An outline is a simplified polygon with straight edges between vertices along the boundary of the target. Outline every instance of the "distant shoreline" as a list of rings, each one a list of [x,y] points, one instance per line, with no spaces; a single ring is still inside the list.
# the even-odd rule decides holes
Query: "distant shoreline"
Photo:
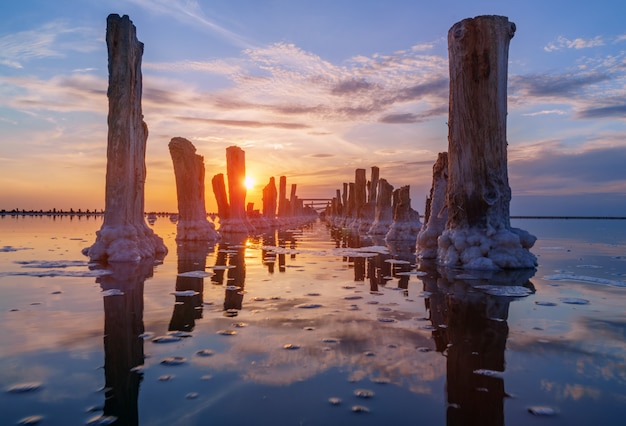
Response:
[[[55,211],[37,211],[15,210],[6,211],[8,210],[0,210],[0,217],[9,216],[100,216],[104,215],[104,211],[75,210],[65,211],[61,210]],[[581,216],[531,215],[511,215],[509,219],[548,219],[571,220],[626,220],[626,216]],[[178,214],[179,213],[167,212],[145,212],[144,215],[153,215],[165,217]],[[207,213],[207,216],[218,215],[215,213]]]

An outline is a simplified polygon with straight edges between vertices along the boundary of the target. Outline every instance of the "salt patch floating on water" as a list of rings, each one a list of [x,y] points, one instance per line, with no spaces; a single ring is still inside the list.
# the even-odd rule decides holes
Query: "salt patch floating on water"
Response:
[[[585,276],[573,274],[553,274],[544,276],[544,279],[550,281],[574,281],[597,284],[601,284],[619,287],[626,287],[626,282],[616,280],[612,280],[596,277]]]
[[[590,303],[590,301],[586,299],[569,297],[563,297],[559,299],[561,302],[566,304],[581,305],[585,305]]]
[[[535,301],[535,304],[539,306],[549,306],[547,307],[557,306],[557,304],[553,302],[543,301]]]
[[[185,272],[177,274],[177,276],[183,277],[202,278],[213,276],[214,274],[206,272],[207,271],[187,271],[189,272]]]
[[[33,415],[31,416],[25,417],[19,420],[18,425],[36,425],[41,423],[44,418],[43,416],[39,415]]]
[[[474,374],[479,375],[490,377],[502,377],[502,372],[486,369],[478,369],[473,371]]]
[[[375,395],[374,391],[367,389],[357,389],[354,391],[354,395],[359,398],[362,398],[366,399],[371,398]]]
[[[105,426],[110,425],[117,421],[118,418],[115,416],[98,415],[91,418],[87,421],[86,425],[91,426]]]
[[[306,309],[312,309],[322,307],[322,305],[321,304],[313,303],[302,303],[304,304],[299,304],[294,306],[295,308]]]
[[[181,365],[186,363],[186,358],[181,356],[172,356],[166,358],[161,361],[161,364],[169,366],[176,366]]]
[[[170,294],[177,296],[185,297],[189,297],[194,296],[199,294],[199,292],[192,290],[185,290],[183,291],[179,291],[171,292]]]
[[[9,276],[25,276],[41,278],[48,277],[66,277],[89,278],[91,277],[96,278],[111,274],[111,271],[101,269],[97,270],[74,271],[62,270],[50,270],[38,272],[4,272],[0,273],[0,277]]]
[[[387,263],[401,265],[411,264],[411,262],[405,260],[393,259],[386,259],[385,262]]]
[[[100,293],[102,293],[103,297],[114,296],[119,296],[124,295],[124,292],[118,289],[107,289],[109,290],[104,290]]]
[[[42,388],[42,383],[38,382],[24,382],[26,383],[21,383],[10,386],[7,390],[10,393],[24,393],[33,392],[38,390]]]
[[[22,250],[32,250],[32,248],[21,248],[10,246],[2,246],[4,247],[0,247],[0,252],[12,252]]]
[[[557,414],[557,410],[554,408],[546,406],[530,406],[532,407],[528,407],[528,411],[532,414],[538,416],[553,416]]]
[[[153,344],[154,343],[171,343],[180,341],[182,338],[178,336],[170,335],[166,335],[168,336],[159,336],[152,339]]]
[[[84,267],[88,266],[88,261],[76,260],[72,261],[68,260],[58,261],[48,261],[32,260],[30,261],[19,261],[13,262],[20,265],[24,268],[31,268],[52,269],[56,268],[79,267]]]
[[[490,295],[496,296],[513,297],[524,297],[533,294],[531,290],[525,287],[521,286],[509,286],[487,285],[481,285],[477,286],[474,286],[474,288],[478,289]]]

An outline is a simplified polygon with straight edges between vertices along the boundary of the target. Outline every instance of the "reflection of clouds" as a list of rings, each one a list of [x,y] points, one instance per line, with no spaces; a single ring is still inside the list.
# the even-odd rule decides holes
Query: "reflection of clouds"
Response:
[[[570,399],[576,401],[586,398],[591,398],[596,400],[600,398],[602,391],[599,389],[579,384],[574,384],[553,382],[542,380],[540,388],[554,394],[557,400],[561,400]]]
[[[276,316],[256,321],[246,318],[250,325],[229,340],[230,346],[227,352],[217,354],[204,362],[217,370],[239,371],[245,379],[267,384],[283,385],[307,379],[333,368],[345,369],[351,379],[387,379],[391,382],[424,392],[429,388],[428,383],[437,380],[445,374],[443,363],[429,361],[430,358],[441,358],[437,352],[419,352],[416,347],[427,347],[432,345],[427,332],[420,331],[415,327],[386,326],[376,321],[359,315],[336,313],[329,315],[327,310],[319,309],[316,314],[309,311],[307,317]],[[289,342],[300,346],[299,350],[287,350],[282,347]],[[323,342],[328,338],[337,338],[340,342]],[[303,330],[308,326],[315,326],[314,330]],[[372,351],[373,356],[368,356],[367,351]],[[242,362],[243,358],[254,362]]]

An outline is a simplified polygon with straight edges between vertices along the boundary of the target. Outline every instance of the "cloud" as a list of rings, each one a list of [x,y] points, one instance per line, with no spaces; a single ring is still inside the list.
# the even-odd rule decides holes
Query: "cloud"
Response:
[[[618,105],[605,106],[603,107],[589,108],[578,112],[577,115],[578,118],[586,119],[609,118],[616,118],[623,119],[626,115],[626,104],[620,104]]]
[[[610,81],[613,77],[607,73],[597,72],[591,72],[587,73],[544,74],[527,75],[525,76],[511,76],[510,81],[510,92],[517,92],[524,96],[546,97],[553,96],[573,97],[582,93],[586,89],[594,85],[605,82]]]
[[[189,117],[174,117],[177,119],[183,121],[199,122],[203,123],[226,126],[244,127],[251,128],[272,127],[284,129],[306,129],[311,126],[299,123],[275,122],[265,122],[246,120],[216,119]]]
[[[549,115],[565,115],[566,113],[565,111],[557,109],[554,109],[550,110],[544,110],[538,111],[531,113],[527,113],[521,115],[525,116],[532,117],[534,116]]]
[[[0,64],[21,70],[26,62],[47,58],[64,58],[68,51],[83,52],[88,52],[96,50],[101,47],[98,43],[103,38],[95,33],[94,29],[82,27],[71,27],[64,21],[54,21],[32,30],[18,32],[5,35],[0,38]]]
[[[544,47],[545,52],[550,52],[557,51],[565,49],[580,49],[604,46],[605,42],[601,36],[597,36],[591,39],[577,38],[573,40],[570,40],[562,36],[559,36],[556,41],[550,43]]]
[[[511,147],[509,151],[509,174],[515,188],[523,193],[528,191],[537,194],[563,194],[589,192],[608,192],[626,187],[626,177],[623,172],[623,165],[626,161],[626,145],[619,143],[620,134],[612,138],[607,135],[604,142],[600,141],[589,141],[582,147],[573,149],[558,141],[544,141],[528,145]]]
[[[448,107],[446,106],[439,107],[433,108],[423,113],[415,114],[417,113],[401,113],[391,114],[383,116],[378,120],[380,123],[393,124],[403,124],[418,123],[426,121],[432,117],[444,115],[448,112]]]
[[[193,25],[213,34],[217,35],[224,40],[238,47],[245,48],[251,48],[255,47],[255,43],[245,37],[230,30],[208,18],[196,0],[129,0],[130,2],[155,14],[167,16],[169,18],[173,18],[185,25]]]

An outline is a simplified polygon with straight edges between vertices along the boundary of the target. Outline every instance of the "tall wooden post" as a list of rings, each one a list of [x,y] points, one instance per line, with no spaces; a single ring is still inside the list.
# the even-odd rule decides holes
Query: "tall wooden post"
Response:
[[[536,259],[528,250],[536,239],[524,231],[511,230],[509,212],[511,193],[508,181],[507,164],[507,144],[506,135],[508,47],[517,27],[504,16],[481,16],[456,23],[448,32],[450,81],[449,128],[448,146],[449,160],[449,179],[447,195],[448,221],[439,243],[438,259],[446,265],[476,269],[519,268],[536,266]]]

